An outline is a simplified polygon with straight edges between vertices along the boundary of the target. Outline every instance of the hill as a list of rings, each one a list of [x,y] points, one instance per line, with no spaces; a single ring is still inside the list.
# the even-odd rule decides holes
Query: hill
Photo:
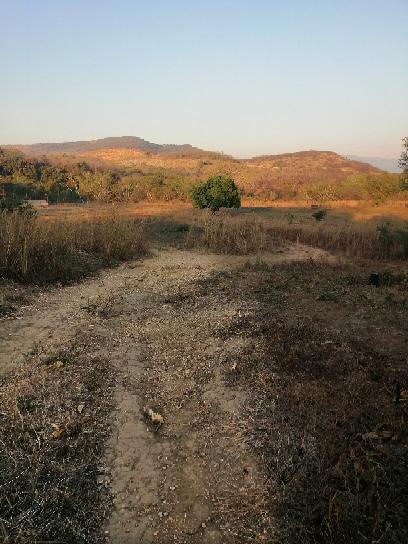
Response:
[[[126,169],[130,172],[134,170],[146,172],[158,171],[168,173],[169,175],[186,177],[192,180],[202,180],[213,174],[224,174],[232,176],[243,190],[250,193],[260,194],[299,187],[317,183],[334,183],[342,181],[353,175],[382,174],[380,170],[368,164],[347,159],[333,152],[325,151],[308,151],[256,157],[249,159],[238,159],[218,153],[201,151],[197,153],[153,153],[140,150],[118,148],[104,149],[81,152],[80,157],[91,163]]]
[[[175,144],[166,144],[162,145],[149,142],[141,138],[132,136],[124,136],[120,137],[110,137],[89,141],[80,141],[56,143],[42,143],[27,145],[21,145],[3,146],[3,147],[16,149],[30,156],[67,153],[76,154],[104,149],[117,148],[156,153],[193,152],[199,152],[202,151],[188,144],[177,145]]]
[[[0,171],[0,182],[19,194],[48,193],[57,202],[62,198],[110,201],[125,201],[188,199],[192,185],[215,174],[230,175],[237,183],[243,196],[265,199],[282,199],[305,198],[319,201],[348,198],[357,199],[361,198],[384,199],[400,192],[400,181],[398,175],[388,174],[364,162],[348,159],[334,152],[313,150],[240,159],[219,153],[201,150],[190,145],[159,145],[134,137],[120,137],[84,142],[68,142],[60,144],[37,144],[26,146],[5,146],[1,159],[3,175]]]
[[[67,154],[82,157],[92,162],[120,167],[150,167],[164,169],[198,177],[221,172],[236,176],[238,182],[255,190],[259,185],[273,187],[278,183],[299,183],[337,181],[354,174],[380,173],[380,169],[364,162],[341,156],[333,152],[312,150],[281,154],[260,156],[249,159],[238,159],[219,153],[202,150],[189,144],[158,144],[133,136],[124,136],[120,137],[110,137],[89,141],[81,141],[57,143],[42,143],[27,145],[3,146],[7,148],[14,148],[29,156],[37,157],[46,155],[56,157]]]

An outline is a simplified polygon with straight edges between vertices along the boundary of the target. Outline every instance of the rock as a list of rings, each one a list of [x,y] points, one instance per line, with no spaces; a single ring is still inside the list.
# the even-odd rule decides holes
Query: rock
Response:
[[[164,419],[162,415],[149,408],[145,412],[145,414],[151,423],[161,426],[164,422]]]

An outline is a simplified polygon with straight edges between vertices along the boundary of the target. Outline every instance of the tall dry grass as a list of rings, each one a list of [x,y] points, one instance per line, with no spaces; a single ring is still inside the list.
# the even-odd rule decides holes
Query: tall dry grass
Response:
[[[263,251],[272,243],[267,241],[267,235],[265,225],[263,221],[256,218],[247,218],[222,214],[218,216],[208,214],[202,222],[190,227],[186,237],[186,243],[187,247],[203,247],[216,253],[246,254]]]
[[[340,224],[329,219],[319,222],[302,222],[294,223],[280,219],[272,219],[246,215],[223,213],[219,215],[204,215],[197,219],[191,224],[186,236],[186,247],[204,247],[211,251],[218,253],[245,254],[271,250],[289,241],[317,247],[335,253],[339,253],[347,256],[365,258],[377,260],[398,259],[406,259],[408,255],[408,230],[407,226],[393,224],[387,222],[378,224],[372,223],[368,224],[351,222]]]
[[[349,256],[367,258],[377,260],[408,258],[407,244],[408,240],[408,230],[400,229],[396,230],[386,224],[382,226],[351,225],[347,226],[332,225],[323,222],[315,225],[294,225],[279,223],[269,225],[267,230],[272,237],[279,241],[287,240],[321,248],[335,253],[339,253]]]
[[[28,215],[16,212],[12,213],[2,212],[0,216],[0,276],[23,282],[34,282],[38,283],[73,280],[95,271],[101,267],[145,254],[147,250],[142,224],[134,220],[112,217],[99,219],[95,218],[91,221],[47,223]]]

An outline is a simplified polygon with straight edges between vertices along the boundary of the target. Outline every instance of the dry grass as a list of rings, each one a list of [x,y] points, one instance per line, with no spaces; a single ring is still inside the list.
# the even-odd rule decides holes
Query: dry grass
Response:
[[[345,199],[343,200],[331,200],[320,202],[320,205],[331,210],[345,211],[348,213],[354,214],[355,211],[362,212],[363,218],[367,219],[377,215],[385,215],[408,218],[408,200],[391,200],[377,204],[367,200],[359,200]],[[266,208],[275,209],[273,208],[298,209],[310,210],[312,204],[316,204],[314,201],[298,199],[288,200],[264,200],[252,198],[242,198],[242,205],[249,208],[258,208],[262,209]]]
[[[40,356],[33,357],[24,368],[1,383],[0,398],[0,541],[5,544],[63,543],[72,544],[98,544],[104,541],[101,523],[110,507],[110,500],[106,489],[99,484],[99,465],[102,453],[102,444],[107,435],[106,415],[111,410],[109,390],[111,381],[109,366],[105,360],[86,356],[91,339],[76,340],[76,344],[66,352],[61,352],[42,360]]]
[[[349,256],[367,258],[377,260],[408,258],[408,230],[401,229],[395,230],[385,225],[382,231],[374,226],[360,225],[336,226],[324,222],[314,225],[292,225],[280,223],[269,226],[268,231],[275,240],[287,240],[321,248],[334,253],[339,253]]]
[[[109,217],[114,213],[118,216],[132,218],[140,218],[152,216],[161,216],[186,219],[194,217],[197,212],[189,203],[177,201],[165,202],[148,202],[110,204],[98,203],[94,202],[83,204],[63,204],[53,205],[39,210],[40,218],[46,221],[82,221],[104,216]],[[337,220],[341,217],[347,222],[359,222],[373,219],[384,220],[403,220],[408,221],[408,201],[388,201],[379,205],[374,205],[371,201],[343,200],[326,202],[322,205],[329,210],[329,217],[333,217]],[[268,201],[244,198],[242,199],[243,212],[251,211],[256,214],[273,219],[277,219],[289,213],[293,214],[296,219],[301,219],[311,215],[312,210],[310,201],[298,200],[284,200]]]
[[[406,408],[394,403],[395,381],[398,377],[393,366],[396,362],[361,343],[350,343],[344,338],[330,334],[314,325],[300,321],[297,325],[288,324],[268,312],[257,316],[257,322],[268,323],[261,333],[264,351],[258,362],[252,356],[248,361],[252,368],[246,371],[253,373],[252,414],[262,432],[254,432],[258,452],[263,458],[271,478],[270,499],[273,504],[283,542],[303,543],[308,542],[403,542],[407,536],[405,521],[408,513],[403,504],[408,469],[405,456]]]
[[[38,219],[18,212],[12,213],[2,212],[0,216],[0,276],[24,282],[35,282],[40,283],[56,281],[68,281],[79,278],[104,266],[145,254],[147,249],[142,224],[134,220],[112,217],[95,219],[91,221],[46,223]]]
[[[63,204],[53,205],[39,210],[39,216],[40,220],[50,222],[79,222],[111,217],[114,213],[115,216],[130,219],[140,219],[155,216],[167,216],[177,214],[182,214],[187,211],[191,211],[191,205],[183,202],[174,201],[172,202],[148,202],[112,204],[108,204],[92,202],[83,204]]]
[[[303,211],[296,215],[291,212],[276,215],[251,210],[249,214],[244,211],[230,214],[224,212],[219,215],[201,214],[183,218],[191,225],[186,237],[187,247],[204,247],[211,251],[219,253],[246,254],[271,250],[289,241],[317,247],[331,252],[348,256],[377,260],[404,259],[408,258],[408,229],[406,224],[394,222],[358,222],[347,220],[341,215],[332,217],[329,212],[328,218],[318,222],[313,219],[311,210]]]
[[[80,223],[84,221],[100,221],[101,217],[108,218],[114,209],[116,216],[130,220],[136,218],[155,218],[157,225],[162,222],[163,232],[156,234],[168,243],[172,243],[172,237],[178,244],[184,236],[188,247],[205,247],[211,251],[225,253],[248,253],[270,249],[284,241],[299,242],[349,256],[380,260],[407,258],[408,250],[408,209],[403,202],[390,203],[380,206],[374,206],[367,202],[344,201],[331,204],[325,219],[319,223],[313,219],[312,214],[315,210],[299,201],[296,208],[294,202],[287,202],[285,207],[265,204],[261,207],[245,207],[234,213],[224,211],[213,215],[204,211],[192,209],[189,205],[177,203],[142,203],[135,205],[124,205],[113,207],[109,205],[72,206],[55,206],[40,212],[40,220],[49,223]],[[384,225],[386,232],[381,233],[378,228]],[[186,227],[182,236],[178,226],[182,229]]]
[[[208,213],[202,221],[188,230],[186,237],[186,243],[187,247],[204,247],[210,251],[217,253],[246,254],[260,252],[266,249],[267,244],[270,248],[271,242],[267,242],[265,223],[257,218],[229,216],[228,214],[215,215]]]
[[[246,391],[248,400],[245,412],[249,424],[247,439],[268,474],[269,506],[272,519],[270,541],[288,544],[311,544],[327,542],[335,544],[377,542],[396,544],[407,541],[407,503],[405,499],[408,474],[407,448],[408,380],[406,365],[406,339],[407,275],[383,270],[384,286],[377,288],[368,285],[368,272],[364,267],[319,265],[311,263],[248,267],[240,272],[229,275],[221,285],[226,300],[242,295],[258,302],[257,311],[246,317],[238,316],[228,329],[224,328],[217,333],[224,339],[244,336],[247,340],[233,370],[227,358],[225,365],[227,382]]]

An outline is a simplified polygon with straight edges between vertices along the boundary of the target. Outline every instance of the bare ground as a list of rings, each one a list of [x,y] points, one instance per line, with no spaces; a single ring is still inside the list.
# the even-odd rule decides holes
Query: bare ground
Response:
[[[265,504],[267,492],[266,476],[243,439],[245,431],[245,417],[242,411],[246,393],[238,387],[226,387],[219,369],[221,361],[234,369],[236,353],[243,349],[241,337],[226,341],[212,331],[226,328],[253,311],[255,302],[245,302],[239,299],[225,303],[218,293],[196,299],[195,293],[206,288],[214,272],[227,271],[248,261],[248,257],[219,256],[184,251],[163,251],[142,263],[134,262],[103,273],[78,285],[43,291],[33,303],[19,312],[18,319],[2,319],[0,331],[0,375],[4,376],[23,362],[27,353],[53,353],[80,337],[83,348],[91,358],[104,357],[114,371],[114,410],[110,422],[111,431],[100,466],[98,484],[111,494],[114,506],[103,530],[107,539],[113,544],[162,542],[193,543],[266,541],[271,535],[273,524]],[[297,245],[285,251],[262,257],[270,263],[295,260],[325,258],[324,252]],[[153,425],[144,414],[150,408],[165,418],[163,425]]]

